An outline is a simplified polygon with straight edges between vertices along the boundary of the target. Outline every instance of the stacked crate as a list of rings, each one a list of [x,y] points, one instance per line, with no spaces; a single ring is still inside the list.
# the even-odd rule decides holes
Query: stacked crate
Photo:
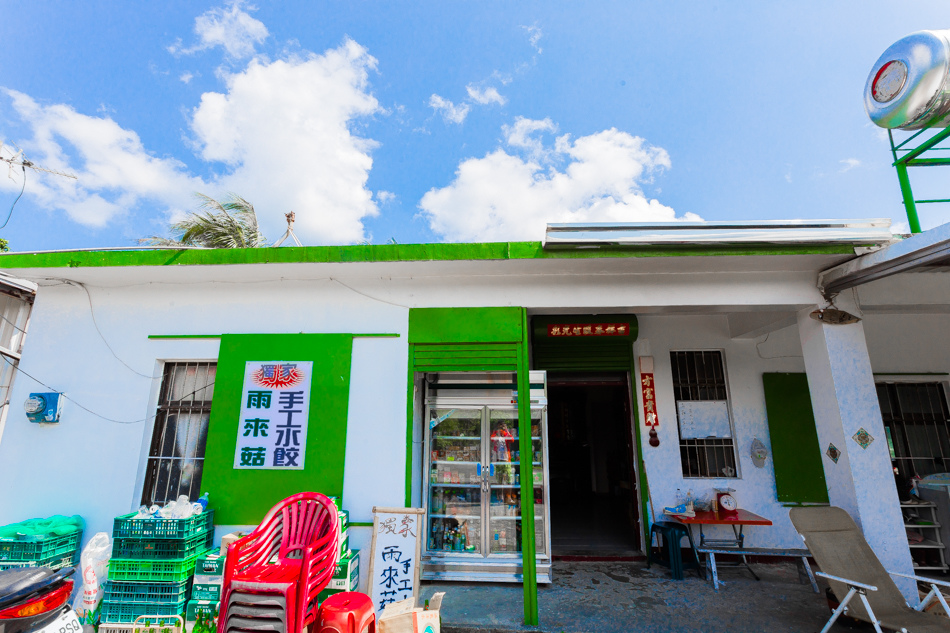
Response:
[[[211,547],[213,540],[213,510],[207,510],[188,519],[168,519],[158,518],[134,519],[135,513],[115,518],[113,552],[101,612],[101,622],[106,623],[127,623],[142,615],[175,616],[184,613],[197,559]]]
[[[24,523],[23,532],[10,537],[0,537],[0,570],[22,567],[48,567],[54,569],[75,566],[79,561],[83,530],[78,519],[74,531],[63,534],[35,534],[26,526],[36,520]],[[5,531],[13,531],[19,524],[5,525]]]
[[[198,558],[196,562],[194,580],[191,591],[191,598],[187,603],[186,621],[196,621],[199,616],[213,618],[217,616],[220,606],[220,601],[226,555],[221,554],[218,550],[206,554]]]

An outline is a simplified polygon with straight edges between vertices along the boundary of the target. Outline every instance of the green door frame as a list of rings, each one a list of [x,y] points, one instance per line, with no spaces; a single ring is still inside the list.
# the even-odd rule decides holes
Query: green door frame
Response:
[[[517,375],[519,449],[522,455],[531,455],[531,430],[527,316],[524,307],[505,307],[501,308],[410,308],[406,446],[406,479],[405,500],[407,508],[412,504],[413,438],[415,399],[415,377],[417,373],[443,371],[512,371]],[[526,625],[537,626],[539,621],[534,520],[533,467],[530,461],[520,460],[522,530],[521,534],[524,619]],[[417,351],[437,346],[444,358],[417,362]],[[458,345],[458,352],[453,354],[452,345]],[[512,347],[515,353],[513,357],[507,353]],[[490,350],[480,354],[479,349]]]

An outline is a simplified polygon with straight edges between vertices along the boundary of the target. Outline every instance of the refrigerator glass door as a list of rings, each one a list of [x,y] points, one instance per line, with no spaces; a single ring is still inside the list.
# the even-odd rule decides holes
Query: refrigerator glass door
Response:
[[[429,410],[429,440],[428,501],[429,507],[428,552],[442,552],[482,554],[482,466],[484,458],[483,433],[483,408],[434,408]]]
[[[521,492],[520,465],[521,459],[518,429],[518,412],[515,407],[505,408],[489,408],[488,423],[488,503],[487,514],[489,555],[521,554]],[[536,551],[538,555],[547,553],[545,519],[544,460],[542,436],[543,409],[531,409],[532,454],[525,457],[533,463],[535,531]]]

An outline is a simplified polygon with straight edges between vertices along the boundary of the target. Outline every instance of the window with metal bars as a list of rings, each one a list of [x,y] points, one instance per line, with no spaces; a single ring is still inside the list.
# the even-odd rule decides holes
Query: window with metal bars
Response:
[[[931,474],[950,471],[950,420],[945,385],[939,382],[911,383],[880,383],[876,385],[891,458],[901,478],[908,479],[914,476],[926,477]]]
[[[692,437],[683,430],[684,421],[680,419],[680,402],[690,402],[703,401],[722,404],[728,415],[728,395],[721,351],[670,351],[674,393],[677,409],[683,476],[687,478],[726,478],[738,476],[731,425],[714,437]]]
[[[15,295],[0,291],[0,437],[2,437],[6,418],[9,408],[9,397],[20,358],[32,305],[32,298],[19,294]]]
[[[200,488],[216,370],[215,362],[179,362],[165,364],[142,496],[142,504],[163,504],[184,494],[194,501],[201,495]]]

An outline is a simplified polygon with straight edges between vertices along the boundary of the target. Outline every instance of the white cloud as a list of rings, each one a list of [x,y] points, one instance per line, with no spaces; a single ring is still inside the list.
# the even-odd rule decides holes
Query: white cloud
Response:
[[[853,169],[861,165],[861,161],[855,158],[842,159],[844,160],[838,161],[844,166],[840,169],[840,173],[844,173]]]
[[[181,161],[150,155],[136,132],[123,128],[107,116],[98,117],[81,114],[65,104],[42,106],[25,94],[7,90],[14,111],[30,128],[29,139],[15,139],[31,160],[44,167],[77,173],[79,181],[30,173],[25,196],[32,196],[41,208],[64,211],[74,222],[100,228],[140,204],[150,204],[172,219],[195,207],[193,194],[196,190],[216,197],[233,190],[255,204],[264,233],[273,240],[285,230],[284,212],[297,212],[296,233],[308,243],[350,243],[364,238],[363,219],[378,214],[373,192],[366,188],[375,142],[352,133],[351,126],[360,118],[379,112],[379,104],[369,91],[368,78],[377,62],[361,45],[351,40],[320,55],[311,54],[269,62],[253,59],[242,72],[222,72],[226,91],[205,93],[191,113],[192,142],[200,158],[218,168],[222,175],[206,180],[191,175]],[[0,190],[19,189],[20,181],[12,182],[2,175]]]
[[[460,124],[464,121],[468,114],[470,109],[469,104],[461,103],[456,105],[451,101],[444,98],[436,94],[432,94],[429,101],[429,106],[434,109],[437,113],[440,113],[445,121]]]
[[[560,136],[551,147],[542,147],[533,134],[556,131],[556,126],[548,119],[541,121],[519,119],[505,130],[507,146],[512,153],[501,147],[482,158],[470,158],[460,163],[454,182],[440,189],[433,188],[422,197],[420,207],[432,230],[448,241],[540,240],[548,222],[607,222],[700,220],[691,212],[678,219],[672,208],[646,198],[640,184],[649,181],[653,174],[672,165],[666,150],[648,145],[644,140],[613,128],[571,141],[568,135]],[[535,159],[536,154],[544,156],[549,166]],[[550,165],[564,161],[562,170]]]
[[[147,152],[137,134],[120,126],[108,116],[96,117],[80,114],[67,105],[41,105],[25,94],[11,90],[3,90],[12,102],[13,109],[31,129],[32,138],[19,143],[30,160],[44,168],[74,173],[78,180],[29,171],[26,191],[44,208],[63,211],[73,220],[86,226],[101,227],[143,201],[148,200],[163,207],[170,214],[191,202],[192,192],[206,187],[204,182],[187,174],[182,163],[174,159],[156,157]],[[3,186],[11,187],[5,177]]]
[[[221,162],[233,168],[217,183],[226,190],[237,191],[255,204],[265,236],[282,232],[283,214],[293,209],[297,215],[296,231],[301,238],[332,243],[356,242],[363,238],[362,219],[379,213],[371,192],[366,185],[372,162],[373,141],[354,135],[350,128],[355,120],[380,111],[378,102],[368,91],[368,74],[378,63],[361,45],[349,39],[339,47],[317,55],[266,62],[253,59],[244,71],[226,75],[227,93],[205,93],[193,114],[192,126],[202,159]]]
[[[481,89],[471,84],[466,87],[469,98],[474,102],[483,105],[487,105],[493,103],[500,105],[507,103],[507,99],[500,94],[496,88],[492,87]]]
[[[261,43],[268,37],[269,33],[265,25],[244,10],[245,4],[242,0],[233,0],[224,7],[211,9],[196,18],[194,29],[199,41],[193,47],[183,48],[180,40],[166,49],[173,54],[191,54],[219,46],[225,49],[228,56],[233,59],[244,59],[254,55],[257,45]],[[248,5],[246,10],[255,11],[256,7]]]
[[[502,129],[505,135],[506,144],[517,149],[527,152],[532,160],[542,162],[548,162],[558,156],[556,147],[545,148],[542,138],[536,135],[543,132],[556,133],[559,128],[548,118],[539,121],[518,116],[512,126],[504,125]]]
[[[538,44],[543,35],[542,29],[535,24],[530,26],[522,26],[521,28],[527,32],[529,36],[529,44],[535,49],[538,54],[542,53],[542,49]]]
[[[179,76],[179,80],[186,84],[188,84],[194,77],[194,75],[190,72],[184,72]]]
[[[376,191],[376,197],[379,203],[383,205],[387,204],[393,201],[397,198],[396,194],[392,192],[384,190]]]

